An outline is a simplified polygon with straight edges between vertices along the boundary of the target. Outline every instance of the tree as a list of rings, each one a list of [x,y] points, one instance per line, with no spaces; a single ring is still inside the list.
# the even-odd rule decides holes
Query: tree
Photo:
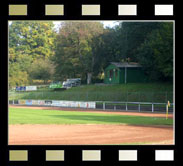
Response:
[[[145,40],[149,40],[147,38],[150,33],[154,30],[158,28],[159,28],[160,24],[159,22],[122,22],[120,25],[118,32],[119,34],[119,39],[118,37],[120,44],[119,49],[121,57],[121,60],[124,60],[129,59],[130,61],[137,62],[137,60],[136,53],[138,48]]]
[[[131,61],[140,63],[145,71],[148,75],[150,80],[171,80],[173,76],[173,23],[151,22],[123,22],[118,26],[114,28],[109,28],[104,31],[104,33],[96,37],[93,43],[94,49],[93,47],[96,62],[95,63],[95,74],[96,76],[102,73],[107,65],[111,62],[115,61],[116,62],[125,62],[125,61],[129,62]]]
[[[98,22],[63,22],[61,25],[56,41],[56,51],[55,58],[54,60],[57,65],[56,70],[57,75],[63,80],[64,79],[72,77],[81,77],[85,80],[87,75],[88,77],[88,83],[91,83],[91,78],[93,73],[94,61],[94,57],[92,47],[92,39],[97,36],[103,33],[103,24],[102,24]]]
[[[54,72],[54,65],[50,60],[46,59],[47,60],[40,59],[35,61],[34,62],[31,66],[31,68],[29,72],[31,78],[34,79],[40,80],[44,80],[44,84],[45,83],[49,80],[52,79]]]
[[[22,71],[20,70],[19,65],[18,63],[13,63],[11,64],[10,62],[9,67],[9,87],[11,88],[17,86],[22,86],[27,85],[29,81],[28,79],[28,75],[26,71]]]
[[[46,58],[50,57],[54,55],[54,41],[55,33],[53,29],[54,25],[52,22],[30,21],[13,21],[11,25],[9,27],[9,47],[14,49],[16,55],[20,55],[19,54],[31,56],[33,59],[40,58]]]
[[[173,79],[173,23],[161,23],[161,27],[151,32],[148,36],[145,42],[138,48],[138,52],[137,56],[138,60],[144,67],[152,80],[157,80],[168,81]]]
[[[54,47],[55,33],[54,28],[53,30],[54,25],[52,22],[48,21],[13,21],[9,26],[9,61],[10,65],[9,66],[9,73],[11,78],[10,80],[12,85],[14,84],[18,85],[25,84],[21,81],[17,81],[15,80],[20,79],[19,75],[23,75],[22,73],[26,74],[26,82],[27,84],[30,80],[30,70],[32,66],[32,62],[33,63],[39,59],[47,60],[52,58],[54,54]],[[14,68],[16,65],[16,75],[14,72]]]
[[[119,37],[117,32],[117,28],[106,28],[103,33],[98,36],[96,36],[93,40],[92,48],[93,50],[94,60],[95,58],[94,67],[94,72],[95,76],[100,75],[104,72],[104,70],[109,64],[109,62],[119,61],[120,60],[119,45]]]

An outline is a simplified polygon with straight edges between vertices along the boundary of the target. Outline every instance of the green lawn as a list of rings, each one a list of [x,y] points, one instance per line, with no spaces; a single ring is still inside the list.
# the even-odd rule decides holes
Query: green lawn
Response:
[[[43,89],[41,92],[41,88],[39,91],[35,92],[13,92],[9,93],[9,100],[28,99],[34,99],[41,100],[39,99],[48,100],[62,100],[83,101],[120,101],[141,102],[154,102],[165,103],[169,100],[171,103],[173,99],[173,85],[169,83],[128,83],[130,84],[110,85],[83,85],[79,87],[74,87],[67,90],[61,91],[55,91],[48,89],[49,90]]]
[[[138,125],[173,125],[173,119],[158,118],[148,117],[132,116],[116,115],[112,115],[100,113],[77,112],[69,111],[48,110],[41,110],[37,109],[37,110],[21,108],[9,108],[9,124],[117,124]]]

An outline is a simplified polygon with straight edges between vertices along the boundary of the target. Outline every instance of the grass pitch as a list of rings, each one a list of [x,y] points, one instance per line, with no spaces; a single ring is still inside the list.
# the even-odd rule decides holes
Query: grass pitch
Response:
[[[148,117],[125,115],[119,115],[109,114],[99,113],[91,112],[93,113],[86,112],[68,111],[48,110],[31,109],[27,108],[9,108],[9,124],[117,124],[138,125],[172,125],[173,127],[173,119],[169,119],[153,117]]]

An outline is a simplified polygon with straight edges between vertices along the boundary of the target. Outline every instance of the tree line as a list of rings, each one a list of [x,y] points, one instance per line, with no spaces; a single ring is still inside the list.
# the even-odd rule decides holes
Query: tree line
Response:
[[[61,23],[57,32],[52,21],[13,21],[9,26],[9,87],[32,84],[34,80],[43,80],[45,84],[50,80],[63,81],[68,78],[81,78],[84,83],[98,82],[102,82],[105,68],[112,62],[137,62],[142,65],[144,71],[149,77],[149,81],[172,81],[173,77],[173,22],[120,22],[120,24],[112,28],[106,27],[100,22],[74,22],[70,21]]]

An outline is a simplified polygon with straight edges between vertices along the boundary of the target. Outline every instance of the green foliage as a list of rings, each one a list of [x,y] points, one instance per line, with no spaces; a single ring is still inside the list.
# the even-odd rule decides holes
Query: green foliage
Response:
[[[9,64],[9,86],[10,88],[13,87],[20,85],[25,86],[23,85],[27,85],[29,81],[28,79],[28,75],[26,71],[22,71],[21,72],[20,67],[18,63],[12,63],[14,64]]]
[[[63,80],[67,78],[77,77],[81,77],[86,80],[86,74],[92,72],[93,72],[94,60],[94,56],[92,48],[92,39],[97,36],[103,32],[103,26],[101,23],[97,22],[63,22],[61,26],[58,34],[56,40],[56,50],[55,57],[56,71],[57,74],[60,79]]]
[[[9,25],[9,83],[10,87],[15,86],[22,86],[26,84],[29,84],[31,80],[30,73],[33,64],[35,68],[35,65],[36,61],[40,60],[41,61],[49,59],[54,56],[54,47],[55,33],[53,29],[54,24],[52,22],[30,21],[12,21],[11,25]],[[52,66],[53,68],[53,65],[49,65],[48,69],[50,70],[49,71],[44,69],[42,72],[44,75],[43,77],[45,81],[46,74],[44,73],[51,73],[49,72],[53,70],[49,67]],[[39,67],[39,72],[43,68]],[[50,78],[49,76],[48,79]]]
[[[72,22],[74,21],[64,22],[60,25],[59,32],[55,32],[53,22],[47,21],[13,21],[9,27],[9,84],[11,87],[17,85],[23,85],[31,83],[35,79],[44,80],[45,83],[49,80],[56,80],[62,81],[68,78],[82,78],[82,82],[86,82],[87,76],[91,76],[93,80],[93,83],[103,81],[104,69],[112,62],[121,62],[128,61],[140,63],[151,81],[172,81],[173,75],[173,22],[121,22],[120,25],[112,28],[104,28],[102,22]]]
[[[110,29],[108,29],[102,34],[94,39],[96,40],[95,47],[95,55],[98,62],[95,63],[96,72],[95,74],[97,75],[103,72],[106,67],[111,62],[125,62],[123,61],[132,62],[137,62],[141,64],[145,72],[149,76],[149,80],[154,81],[172,81],[173,75],[173,23],[169,22],[121,22],[120,26]]]
[[[9,47],[14,49],[16,55],[22,54],[31,56],[33,59],[40,58],[46,58],[54,55],[54,40],[55,34],[53,30],[54,23],[50,22],[32,21],[13,21],[11,25],[9,27]]]
[[[148,35],[148,40],[145,40],[145,41],[138,49],[137,57],[138,61],[142,64],[146,71],[149,75],[151,79],[156,80],[172,80],[173,76],[173,24],[171,23],[162,23],[160,28],[153,31]]]
[[[35,80],[37,79],[38,80],[44,80],[45,84],[48,80],[51,80],[53,76],[54,72],[54,67],[53,63],[49,60],[47,59],[45,60],[41,59],[37,59],[39,60],[35,60],[32,64],[30,69],[29,72],[30,77]]]
[[[93,47],[94,57],[95,62],[94,65],[94,75],[96,76],[101,75],[104,71],[104,70],[109,64],[109,62],[112,62],[119,61],[120,57],[118,56],[120,55],[119,52],[118,34],[116,29],[108,28],[106,29],[105,29],[104,33],[99,36],[97,36],[92,40],[94,41],[92,47]]]
[[[122,22],[119,29],[118,33],[119,33],[120,48],[121,58],[124,59],[129,58],[130,61],[137,61],[136,55],[136,51],[141,44],[144,43],[145,40],[149,40],[148,39],[147,35],[159,27],[160,23],[156,22]]]

